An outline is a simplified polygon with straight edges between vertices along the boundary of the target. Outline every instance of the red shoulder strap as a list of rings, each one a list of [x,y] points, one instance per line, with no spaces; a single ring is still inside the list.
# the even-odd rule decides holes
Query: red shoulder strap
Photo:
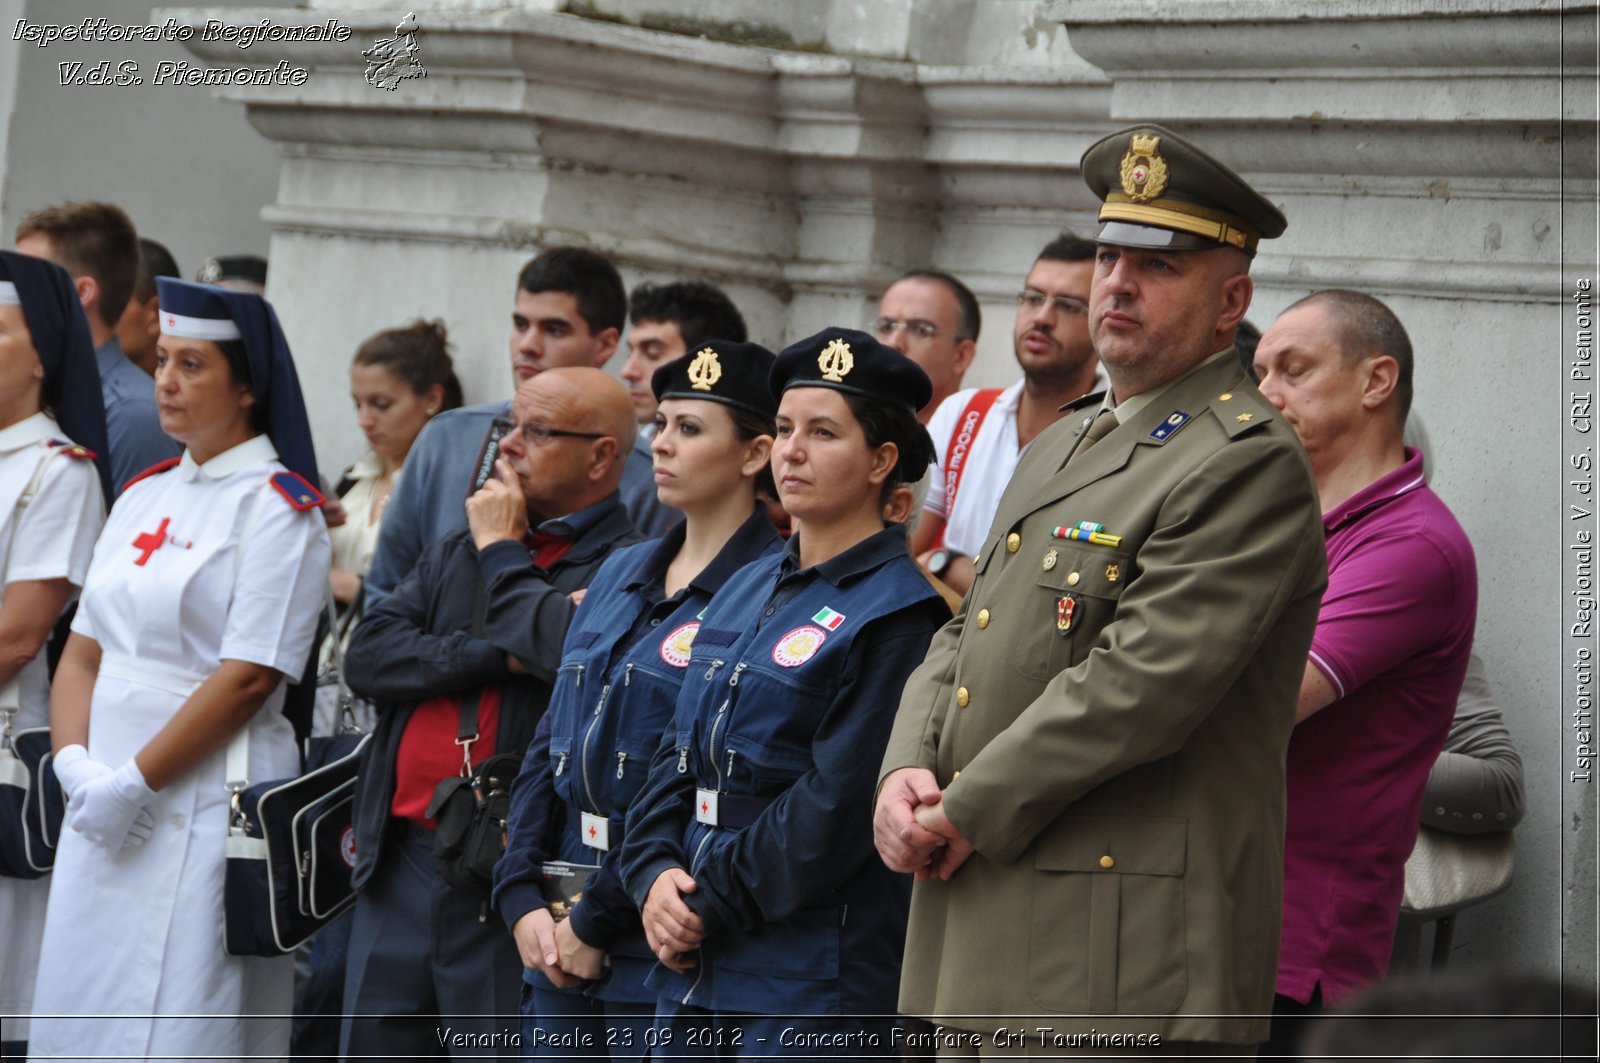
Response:
[[[146,478],[166,471],[178,465],[181,460],[181,456],[163,460],[135,475],[124,483],[122,490],[125,491],[136,483]]]
[[[84,460],[92,460],[97,457],[97,453],[88,448],[63,439],[47,439],[47,444],[52,450],[57,451],[67,456]]]
[[[954,504],[966,465],[967,456],[988,413],[1003,388],[978,389],[968,401],[951,432],[944,457],[945,496],[944,501],[946,526],[954,511]],[[941,530],[935,546],[942,546],[944,535]]]
[[[319,489],[297,473],[288,470],[275,474],[271,479],[271,484],[289,503],[295,510],[304,511],[316,508],[324,503],[324,497]]]

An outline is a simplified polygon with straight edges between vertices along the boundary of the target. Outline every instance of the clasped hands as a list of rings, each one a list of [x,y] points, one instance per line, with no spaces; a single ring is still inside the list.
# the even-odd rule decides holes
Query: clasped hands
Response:
[[[65,747],[54,758],[55,772],[68,796],[67,825],[82,834],[91,842],[117,850],[125,845],[140,846],[152,835],[154,823],[147,807],[157,796],[148,786],[137,764],[131,758],[116,770],[89,758],[85,746],[73,744]]]
[[[932,772],[921,768],[902,768],[891,773],[883,780],[874,814],[874,841],[880,856],[890,870],[914,873],[918,881],[934,878],[948,880],[973,853],[973,846],[949,819],[942,804],[942,793]]]
[[[569,988],[588,980],[596,980],[604,974],[605,951],[586,944],[573,931],[570,918],[557,923],[548,908],[542,907],[528,912],[517,921],[513,928],[513,935],[523,963],[526,967],[540,971],[558,988]]]

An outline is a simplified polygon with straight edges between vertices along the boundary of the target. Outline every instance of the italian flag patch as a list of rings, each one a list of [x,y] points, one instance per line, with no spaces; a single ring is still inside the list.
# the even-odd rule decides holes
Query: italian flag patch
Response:
[[[837,612],[830,608],[825,607],[812,617],[813,623],[817,624],[829,631],[837,630],[846,619],[845,615]]]

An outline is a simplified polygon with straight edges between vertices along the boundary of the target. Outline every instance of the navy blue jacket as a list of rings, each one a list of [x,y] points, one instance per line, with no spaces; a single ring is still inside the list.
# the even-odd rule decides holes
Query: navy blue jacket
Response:
[[[602,866],[587,882],[582,901],[572,910],[573,929],[584,942],[611,952],[611,976],[592,990],[601,999],[648,1003],[656,996],[642,985],[652,961],[635,906],[622,887],[616,860],[624,835],[624,816],[643,784],[651,760],[672,717],[701,614],[717,590],[742,566],[780,548],[782,540],[762,509],[755,510],[716,557],[677,594],[666,598],[662,586],[668,566],[685,542],[682,522],[663,538],[616,551],[595,576],[569,630],[549,708],[538,729],[513,790],[507,850],[496,869],[494,903],[508,927],[544,903],[540,889],[540,864],[553,859]],[[588,846],[572,827],[583,812],[607,817],[609,850]],[[553,988],[543,976],[530,970],[527,979],[545,990]]]
[[[687,868],[699,887],[686,898],[707,931],[696,966],[682,975],[657,964],[647,983],[664,996],[717,1011],[774,1014],[893,1014],[895,1009],[911,878],[887,871],[874,850],[871,819],[877,773],[904,683],[950,611],[908,555],[904,529],[896,524],[809,570],[799,567],[797,538],[784,551],[745,567],[713,598],[697,634],[669,736],[656,753],[645,788],[629,814],[621,862],[626,889],[640,907],[657,877],[671,867]],[[716,794],[719,826],[697,821],[698,789]]]
[[[357,782],[354,886],[359,889],[370,878],[389,830],[399,741],[417,704],[430,697],[468,692],[489,684],[503,686],[495,753],[524,752],[547,705],[566,631],[576,609],[568,593],[586,586],[612,550],[640,539],[617,494],[543,528],[564,525],[575,541],[548,571],[535,565],[521,542],[499,542],[479,553],[468,530],[446,536],[429,546],[394,592],[369,609],[353,636],[345,658],[349,687],[378,705],[378,721]],[[473,635],[475,606],[481,589],[486,607],[484,636]],[[513,675],[506,666],[506,654],[514,655],[527,671],[527,676]]]

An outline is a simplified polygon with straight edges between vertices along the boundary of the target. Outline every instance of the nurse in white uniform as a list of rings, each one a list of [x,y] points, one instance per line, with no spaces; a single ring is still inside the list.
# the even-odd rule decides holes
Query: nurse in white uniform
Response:
[[[158,342],[156,394],[162,429],[187,447],[181,459],[153,467],[124,490],[101,535],[52,690],[51,717],[58,770],[70,801],[50,897],[34,1009],[32,1051],[39,1056],[228,1059],[285,1055],[292,998],[292,958],[230,958],[223,953],[223,888],[228,809],[223,748],[242,727],[250,730],[250,779],[263,781],[296,773],[299,763],[291,726],[281,713],[284,676],[298,676],[308,657],[327,583],[330,553],[303,398],[272,308],[255,295],[158,278],[162,334]]]
[[[66,383],[97,380],[92,341],[71,276],[58,265],[0,250],[0,584],[0,687],[0,716],[13,709],[13,732],[48,724],[48,674],[43,647],[59,614],[79,593],[103,519],[110,485],[101,394],[97,386],[67,388]],[[4,1056],[20,1056],[25,1043],[50,880],[48,875],[33,879],[0,877],[0,1014],[4,1014]]]

